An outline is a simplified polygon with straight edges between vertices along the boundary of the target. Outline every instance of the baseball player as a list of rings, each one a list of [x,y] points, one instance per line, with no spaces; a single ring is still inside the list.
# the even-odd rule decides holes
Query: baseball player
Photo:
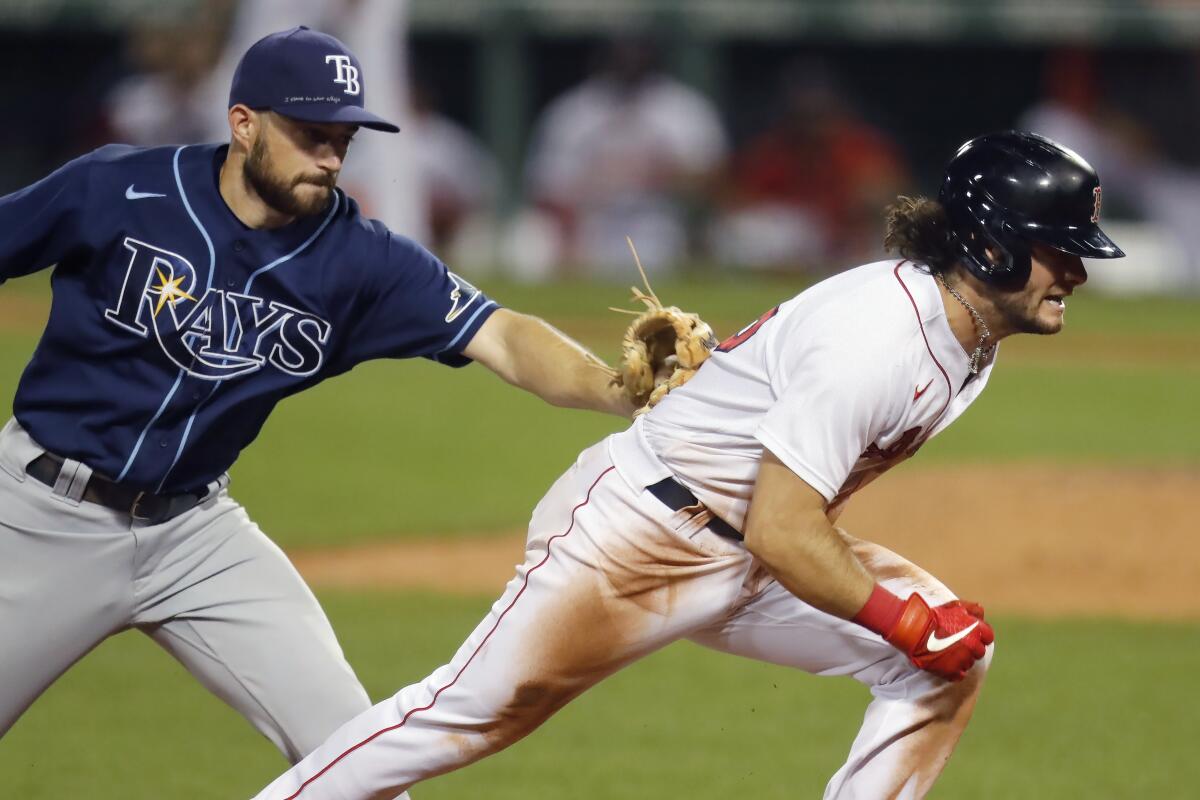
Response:
[[[134,627],[148,634],[295,762],[369,703],[317,602],[289,562],[226,490],[228,468],[257,434],[278,401],[369,359],[424,357],[455,367],[477,360],[506,380],[553,403],[630,415],[633,410],[603,363],[541,321],[503,309],[419,246],[363,215],[335,184],[356,129],[398,130],[364,108],[364,77],[355,57],[335,38],[302,27],[264,37],[247,51],[233,80],[229,104],[230,144],[141,149],[109,145],[69,163],[40,182],[0,199],[0,281],[56,264],[48,327],[15,393],[14,415],[0,435],[0,736],[64,670],[111,634]]]
[[[1017,332],[1056,333],[1063,325],[1064,299],[1087,278],[1080,257],[1115,258],[1124,255],[1098,227],[1100,188],[1096,174],[1079,156],[1039,136],[1010,131],[966,142],[949,163],[938,200],[903,198],[890,209],[887,244],[904,258],[849,269],[781,304],[720,345],[692,379],[627,428],[586,450],[532,511],[526,559],[500,599],[447,665],[361,715],[258,795],[258,800],[362,800],[391,796],[426,778],[464,766],[514,743],[600,679],[678,638],[820,675],[849,675],[869,687],[874,697],[845,763],[826,786],[825,798],[923,797],[942,770],[971,714],[990,656],[993,633],[979,605],[960,601],[936,578],[893,552],[834,527],[849,497],[954,421],[982,391],[992,370],[998,341]]]

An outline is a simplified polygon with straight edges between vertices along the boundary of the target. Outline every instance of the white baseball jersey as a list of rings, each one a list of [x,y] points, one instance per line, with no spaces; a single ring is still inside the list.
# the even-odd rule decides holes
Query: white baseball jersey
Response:
[[[722,651],[824,675],[849,675],[871,688],[873,698],[845,762],[825,787],[824,800],[924,796],[942,770],[970,715],[989,656],[980,660],[969,678],[954,685],[913,665],[905,654],[862,626],[812,607],[780,585],[741,543],[710,528],[710,511],[741,528],[764,446],[827,498],[835,511],[850,493],[908,454],[961,413],[986,383],[987,371],[968,382],[968,358],[949,328],[936,279],[906,262],[868,264],[825,281],[771,311],[720,346],[692,380],[626,429],[585,450],[533,509],[524,562],[493,607],[448,663],[343,726],[315,751],[261,792],[255,800],[363,800],[392,796],[422,780],[470,764],[517,741],[598,680],[680,638]],[[953,600],[954,594],[933,576],[893,552],[838,532],[867,572],[901,599],[917,591],[933,606]],[[673,474],[709,508],[673,507],[645,488]]]
[[[828,500],[834,514],[854,491],[917,451],[921,444],[956,419],[985,387],[992,364],[969,381],[968,357],[949,327],[936,279],[917,264],[893,260],[865,265],[831,277],[777,307],[722,343],[690,383],[674,391],[612,446],[614,462],[631,482],[650,482],[667,476],[652,463],[655,459],[717,515],[739,529],[743,526],[764,446]]]

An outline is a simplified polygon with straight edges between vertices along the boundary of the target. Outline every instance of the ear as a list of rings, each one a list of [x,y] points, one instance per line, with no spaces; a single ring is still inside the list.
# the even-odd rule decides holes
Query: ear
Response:
[[[228,110],[228,119],[230,127],[231,144],[243,150],[248,152],[261,133],[261,129],[264,121],[262,114],[242,104],[236,104]]]

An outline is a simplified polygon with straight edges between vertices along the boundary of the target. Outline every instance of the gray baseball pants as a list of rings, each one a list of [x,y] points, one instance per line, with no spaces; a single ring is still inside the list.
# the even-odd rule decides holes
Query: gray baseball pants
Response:
[[[24,468],[44,451],[12,419],[0,432],[0,643],[0,737],[50,684],[106,637],[133,627],[147,634],[186,667],[204,686],[239,712],[294,763],[319,745],[339,726],[371,705],[345,658],[324,612],[294,567],[223,488],[195,508],[161,525],[145,525],[122,513],[80,499],[89,470],[69,460],[55,489],[27,476]]]

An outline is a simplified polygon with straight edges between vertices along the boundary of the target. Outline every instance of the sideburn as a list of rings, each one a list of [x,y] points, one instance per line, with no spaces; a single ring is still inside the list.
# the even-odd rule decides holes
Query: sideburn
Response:
[[[246,181],[263,202],[279,213],[295,217],[312,215],[322,211],[328,204],[328,197],[318,204],[301,202],[295,195],[292,186],[277,178],[272,173],[272,161],[265,140],[265,136],[260,136],[253,144],[243,166],[243,174]]]

